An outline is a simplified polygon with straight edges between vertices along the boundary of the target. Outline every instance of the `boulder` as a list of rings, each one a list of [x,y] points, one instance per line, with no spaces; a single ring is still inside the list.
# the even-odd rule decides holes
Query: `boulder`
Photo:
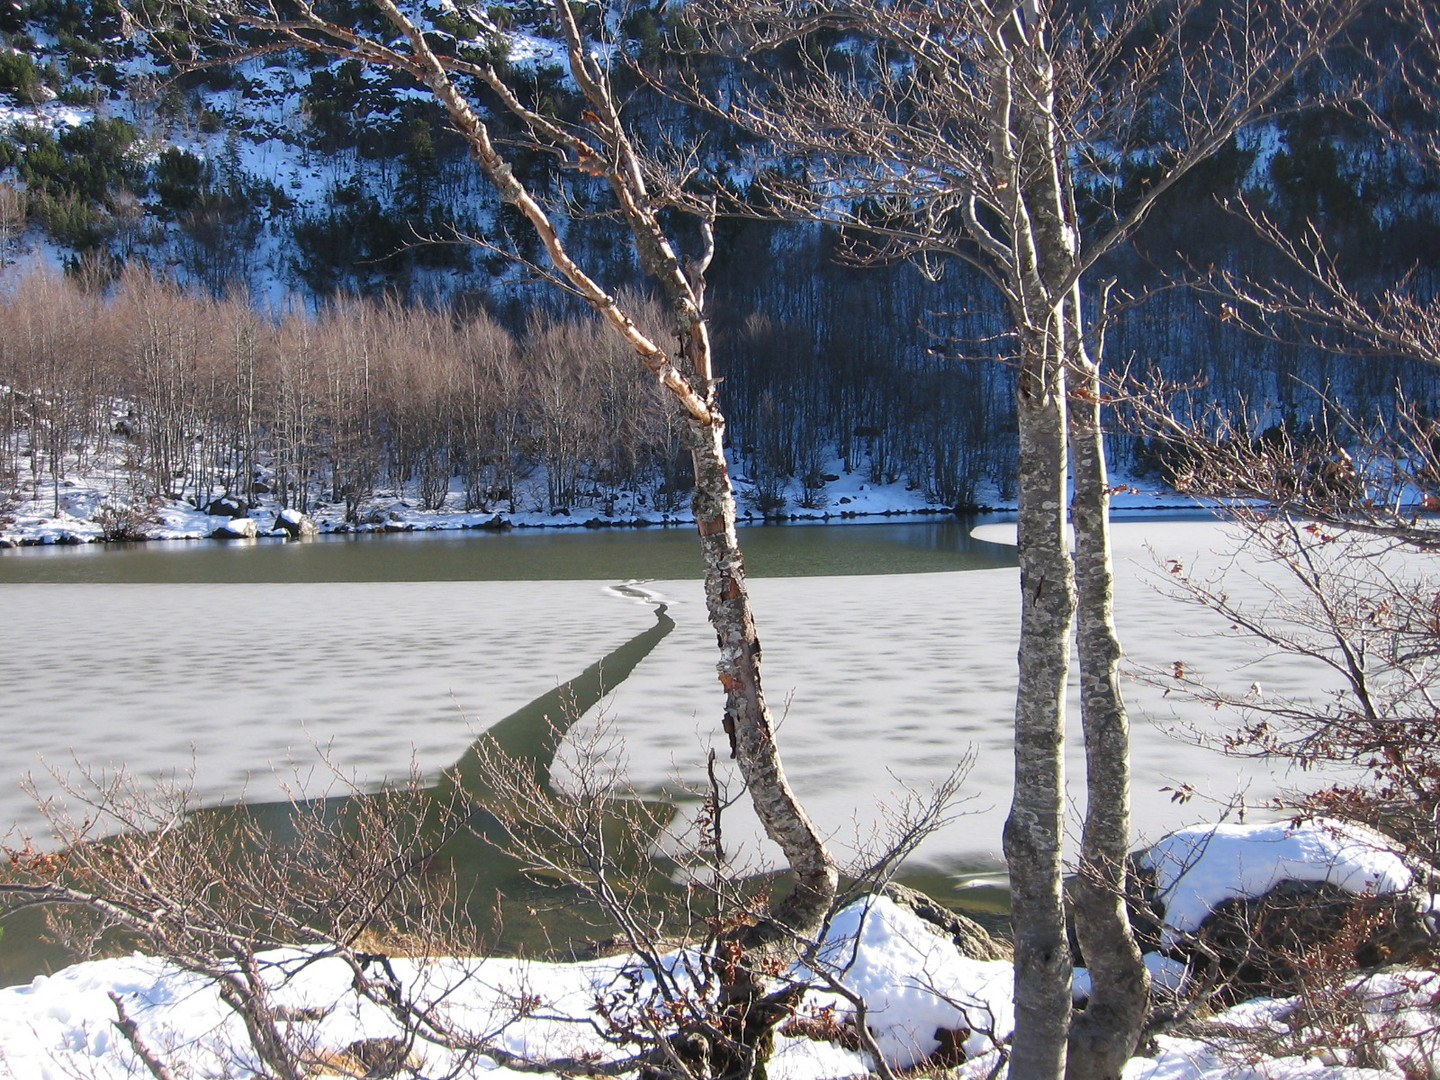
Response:
[[[497,513],[491,519],[474,523],[470,527],[477,530],[496,531],[496,532],[509,530],[513,528],[513,524]]]
[[[361,519],[363,524],[380,527],[387,531],[404,531],[412,527],[405,521],[401,511],[409,508],[404,502],[397,502],[387,508],[377,507],[371,510]]]
[[[1195,978],[1222,986],[1221,1000],[1235,1002],[1258,996],[1282,996],[1304,992],[1307,978],[1407,962],[1433,949],[1433,941],[1417,897],[1408,891],[1381,895],[1353,894],[1327,882],[1285,880],[1259,898],[1232,898],[1221,902],[1189,939],[1173,944],[1167,955],[1186,964]]]
[[[1283,995],[1302,991],[1307,977],[1405,962],[1434,948],[1433,918],[1421,875],[1414,874],[1384,837],[1358,825],[1314,818],[1305,822],[1210,826],[1177,831],[1131,859],[1135,892],[1130,901],[1132,923],[1142,949],[1184,964],[1200,982],[1221,986],[1220,999],[1236,1001],[1258,994]]]
[[[250,508],[245,501],[234,495],[227,494],[211,501],[205,508],[205,512],[212,516],[220,516],[233,519],[246,517]]]
[[[1013,960],[1013,948],[1009,942],[996,938],[977,922],[940,904],[925,894],[894,882],[889,882],[880,893],[922,920],[934,926],[951,939],[960,953],[971,959],[989,961],[999,960],[1008,961]]]
[[[254,519],[247,517],[242,517],[230,520],[222,524],[210,534],[212,539],[254,539],[258,534],[258,524]]]
[[[292,539],[298,539],[318,535],[319,529],[312,519],[294,508],[286,508],[278,512],[272,527],[272,532],[282,532]]]

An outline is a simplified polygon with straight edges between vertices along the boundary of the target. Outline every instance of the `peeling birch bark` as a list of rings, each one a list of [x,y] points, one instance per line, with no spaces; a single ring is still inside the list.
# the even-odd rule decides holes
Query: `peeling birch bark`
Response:
[[[781,848],[795,877],[793,889],[770,913],[776,927],[757,927],[746,944],[756,946],[795,934],[810,936],[818,929],[836,896],[839,874],[824,842],[788,783],[774,738],[773,725],[761,681],[761,649],[748,594],[744,564],[736,530],[736,502],[723,447],[723,423],[714,407],[709,425],[691,421],[686,430],[696,476],[693,507],[704,555],[706,603],[710,621],[716,632],[720,653],[717,670],[726,695],[724,726],[735,758],[767,836]]]

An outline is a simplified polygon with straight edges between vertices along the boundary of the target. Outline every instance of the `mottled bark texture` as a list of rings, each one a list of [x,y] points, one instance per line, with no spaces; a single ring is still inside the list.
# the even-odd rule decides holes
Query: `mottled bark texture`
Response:
[[[1130,926],[1126,904],[1126,857],[1131,835],[1128,719],[1118,680],[1121,649],[1113,614],[1113,571],[1109,531],[1109,489],[1103,445],[1099,367],[1086,353],[1081,339],[1075,335],[1067,372],[1075,545],[1074,559],[1078,609],[1076,634],[1080,669],[1082,723],[1086,750],[1087,799],[1078,870],[1072,887],[1076,939],[1091,977],[1091,994],[1085,1009],[1073,1019],[1070,1035],[1067,1080],[1117,1080],[1140,1037],[1148,1001],[1149,977]],[[1070,310],[1078,323],[1078,287]]]
[[[748,943],[753,946],[777,940],[776,934],[810,936],[818,929],[836,896],[838,871],[819,834],[790,787],[784,773],[761,680],[761,649],[749,600],[743,559],[736,531],[736,502],[723,448],[723,419],[712,407],[712,422],[688,424],[688,439],[696,477],[693,506],[704,555],[707,610],[721,651],[717,668],[726,696],[724,723],[734,757],[748,787],[755,810],[770,839],[782,849],[795,879],[792,890],[772,911],[773,926],[758,926]]]
[[[1038,342],[1023,359],[1018,402],[1019,430],[1019,559],[1021,579],[1021,624],[1014,752],[1014,792],[1003,834],[1011,886],[1011,916],[1015,947],[1015,1033],[1011,1049],[1011,1080],[1057,1080],[1064,1072],[1070,1014],[1071,958],[1065,930],[1062,880],[1064,703],[1074,602],[1072,569],[1065,536],[1066,406],[1061,375],[1053,350]]]
[[[1015,954],[1016,1026],[1009,1059],[1011,1080],[1058,1080],[1065,1070],[1070,1014],[1072,961],[1066,933],[1063,890],[1064,756],[1065,699],[1075,601],[1073,571],[1066,535],[1067,407],[1064,373],[1067,324],[1055,298],[1074,265],[1076,235],[1066,215],[1068,204],[1062,175],[1063,151],[1054,117],[1054,71],[1039,26],[1017,18],[994,36],[993,167],[1011,197],[1011,305],[1020,345],[1020,374],[1017,382],[1018,460],[1018,552],[1021,581],[1021,624],[1014,743],[1015,787],[1004,833],[1004,848],[1009,869]]]

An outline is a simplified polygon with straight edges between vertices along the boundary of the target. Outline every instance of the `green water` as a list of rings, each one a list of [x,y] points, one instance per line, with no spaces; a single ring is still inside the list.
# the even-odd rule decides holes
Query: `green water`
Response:
[[[592,579],[609,580],[699,578],[702,572],[698,543],[691,527],[590,529],[519,529],[501,533],[471,531],[323,536],[301,543],[269,539],[256,542],[174,541],[127,544],[35,547],[0,550],[0,583],[159,583],[435,581]],[[802,524],[742,527],[741,541],[751,576],[811,576],[939,572],[1015,565],[1014,548],[974,540],[969,534],[982,519],[946,517],[838,525]]]

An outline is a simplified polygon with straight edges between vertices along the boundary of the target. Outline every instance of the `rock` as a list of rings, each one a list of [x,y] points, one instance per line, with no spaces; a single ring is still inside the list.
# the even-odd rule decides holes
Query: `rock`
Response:
[[[285,508],[278,513],[272,527],[272,531],[284,532],[292,539],[298,539],[318,535],[319,529],[315,522],[308,516],[293,508]]]
[[[212,539],[254,539],[258,534],[258,524],[254,519],[247,517],[242,517],[230,520],[221,525],[210,534]]]
[[[1307,977],[1406,962],[1434,945],[1414,894],[1406,892],[1377,896],[1352,894],[1329,883],[1286,880],[1260,898],[1227,900],[1218,905],[1190,941],[1171,950],[1173,958],[1185,960],[1200,978],[1218,978],[1225,988],[1221,999],[1239,1001],[1256,995],[1279,996],[1303,992]]]
[[[390,531],[398,531],[405,528],[404,518],[400,511],[406,508],[405,504],[397,502],[389,507],[378,507],[371,510],[361,519],[363,524],[383,527]]]
[[[205,508],[205,512],[212,516],[220,516],[233,519],[245,517],[248,513],[249,507],[245,501],[235,496],[227,494],[211,501]]]
[[[1133,891],[1129,904],[1132,925],[1143,952],[1160,954],[1190,969],[1194,983],[1219,986],[1218,1000],[1233,1002],[1255,995],[1280,996],[1301,992],[1314,977],[1406,962],[1435,948],[1434,929],[1423,884],[1430,874],[1413,874],[1384,838],[1352,825],[1318,819],[1306,823],[1216,826],[1179,831],[1129,858]]]
[[[880,891],[883,895],[950,937],[959,952],[970,959],[990,961],[995,960],[1009,961],[1013,959],[1013,949],[1010,943],[994,937],[977,922],[940,904],[925,894],[891,881]]]

